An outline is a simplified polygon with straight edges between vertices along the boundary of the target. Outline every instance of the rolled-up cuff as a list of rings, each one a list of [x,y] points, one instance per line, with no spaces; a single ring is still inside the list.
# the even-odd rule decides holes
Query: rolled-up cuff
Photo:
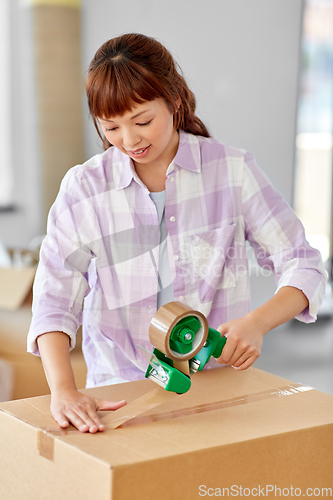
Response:
[[[320,283],[313,294],[313,287],[308,287],[305,285],[301,286],[298,284],[291,282],[294,280],[289,280],[289,282],[281,284],[277,287],[276,293],[282,288],[286,286],[290,286],[298,289],[302,291],[307,298],[309,302],[309,304],[302,312],[295,316],[295,319],[305,323],[312,323],[316,321],[318,312],[322,303],[324,292],[322,291],[323,285]]]
[[[76,333],[74,333],[67,328],[59,327],[59,325],[51,325],[47,327],[49,328],[39,331],[29,332],[27,342],[27,352],[31,353],[37,356],[40,356],[37,340],[38,336],[49,333],[54,332],[61,332],[67,334],[69,337],[69,351],[73,350],[76,344]]]

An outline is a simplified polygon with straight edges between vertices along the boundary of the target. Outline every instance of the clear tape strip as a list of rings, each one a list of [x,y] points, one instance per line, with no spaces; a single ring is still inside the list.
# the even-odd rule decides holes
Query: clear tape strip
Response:
[[[273,398],[286,396],[306,392],[312,390],[313,387],[300,385],[292,385],[285,386],[271,390],[235,398],[209,403],[172,411],[151,415],[142,416],[138,418],[132,418],[126,422],[122,423],[121,427],[126,427],[135,425],[139,425],[186,416],[218,410],[256,402]]]
[[[108,429],[114,429],[122,425],[128,421],[134,418],[138,415],[152,409],[169,400],[178,397],[176,393],[165,391],[162,387],[157,387],[128,404],[102,418],[103,422]]]

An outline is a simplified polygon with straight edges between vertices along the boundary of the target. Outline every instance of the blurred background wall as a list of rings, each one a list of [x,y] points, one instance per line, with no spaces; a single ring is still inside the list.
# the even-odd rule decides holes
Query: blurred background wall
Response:
[[[2,0],[2,4],[7,4],[8,47],[7,54],[10,63],[3,71],[10,85],[10,91],[6,94],[8,117],[1,121],[3,127],[10,130],[10,134],[6,133],[6,147],[11,153],[11,163],[3,163],[2,169],[12,186],[7,192],[11,199],[0,198],[0,206],[3,214],[0,218],[0,240],[6,245],[24,247],[35,237],[45,233],[46,219],[48,211],[56,196],[61,179],[70,166],[83,161],[85,157],[83,127],[83,112],[81,12],[81,6],[79,1]],[[12,209],[5,212],[6,204]]]
[[[300,41],[302,17],[302,1],[275,0],[217,0],[182,2],[175,0],[162,1],[146,0],[124,0],[119,4],[105,0],[83,0],[83,63],[86,68],[97,48],[107,39],[128,31],[138,31],[156,37],[168,47],[181,66],[197,98],[198,112],[216,138],[251,151],[290,203],[292,199],[294,154]],[[86,130],[86,142],[88,157],[97,150],[95,136],[89,126]]]
[[[136,31],[156,37],[167,46],[181,66],[188,81],[197,98],[198,114],[206,123],[213,136],[220,140],[251,151],[279,191],[292,203],[293,191],[299,62],[303,4],[302,0],[250,0],[209,0],[204,5],[199,1],[124,0],[116,3],[108,0],[11,0],[10,5],[11,33],[11,62],[12,172],[14,185],[12,203],[16,210],[0,215],[0,240],[7,246],[26,246],[36,236],[44,233],[47,212],[56,195],[61,179],[68,168],[101,151],[99,141],[89,118],[83,93],[83,80],[86,69],[97,48],[108,39],[125,32]],[[261,303],[274,288],[273,279],[264,279],[266,290],[260,282],[255,295]]]

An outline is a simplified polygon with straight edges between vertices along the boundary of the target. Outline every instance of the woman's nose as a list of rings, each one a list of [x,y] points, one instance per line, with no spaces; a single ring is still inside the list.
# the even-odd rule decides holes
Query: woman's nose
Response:
[[[141,140],[141,139],[136,131],[130,130],[128,130],[123,132],[123,144],[125,149],[129,151],[132,151],[137,148]]]

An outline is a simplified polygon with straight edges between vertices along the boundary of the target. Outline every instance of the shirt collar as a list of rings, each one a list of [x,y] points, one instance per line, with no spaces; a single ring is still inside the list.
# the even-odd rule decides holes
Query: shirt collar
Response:
[[[179,133],[179,147],[173,162],[178,166],[194,172],[201,172],[201,160],[200,143],[198,137],[194,135],[181,131]]]
[[[174,169],[175,164],[179,167],[195,172],[201,172],[201,157],[199,140],[197,136],[181,131],[179,133],[179,145],[176,155],[167,172],[167,175],[171,173]],[[126,188],[130,184],[132,180],[136,181],[140,185],[144,186],[142,182],[137,175],[132,161],[130,157],[113,147],[113,164],[115,185],[116,189],[121,189]]]
[[[129,186],[133,179],[139,184],[144,187],[144,185],[140,179],[135,171],[134,164],[129,156],[119,151],[117,148],[113,147],[113,163],[112,161],[113,166],[115,187],[117,189],[123,189]]]

